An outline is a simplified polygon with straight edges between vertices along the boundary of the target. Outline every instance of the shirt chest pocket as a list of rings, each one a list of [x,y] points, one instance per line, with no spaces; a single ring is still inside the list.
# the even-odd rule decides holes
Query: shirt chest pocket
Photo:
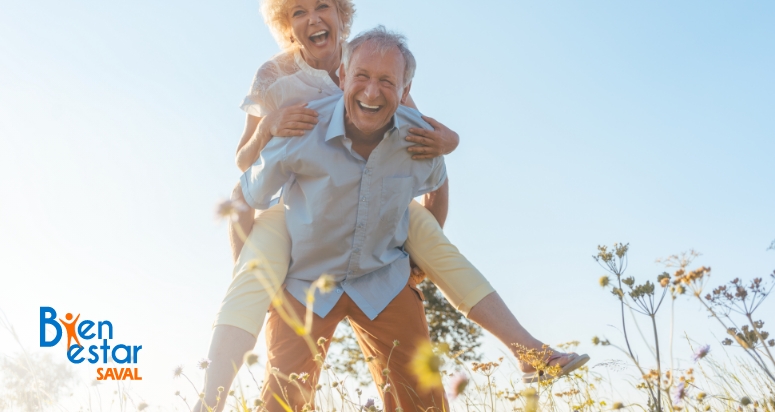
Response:
[[[414,181],[413,177],[384,177],[382,180],[381,203],[380,208],[380,221],[394,227],[408,210],[408,206],[414,196]]]

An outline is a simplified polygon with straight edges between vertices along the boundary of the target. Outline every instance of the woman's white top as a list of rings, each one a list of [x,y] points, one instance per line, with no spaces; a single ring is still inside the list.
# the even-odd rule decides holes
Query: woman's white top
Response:
[[[341,89],[334,82],[325,70],[314,69],[305,62],[299,50],[279,53],[273,57],[259,68],[255,76],[249,93],[245,98],[241,107],[246,113],[258,117],[263,117],[277,109],[303,102],[307,102],[342,93]]]

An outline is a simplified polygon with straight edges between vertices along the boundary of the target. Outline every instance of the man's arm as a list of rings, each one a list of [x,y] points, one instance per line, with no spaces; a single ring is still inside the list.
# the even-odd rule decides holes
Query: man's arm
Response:
[[[222,411],[228,398],[228,392],[237,372],[242,365],[244,354],[248,351],[253,350],[256,344],[257,338],[242,329],[228,325],[218,325],[214,328],[208,356],[211,362],[206,371],[204,394],[204,399],[199,400],[192,410],[194,412],[207,412],[207,406],[212,408],[217,404],[219,405],[213,411],[218,412]],[[220,401],[215,399],[219,396],[218,387],[223,387],[224,391],[220,393]],[[206,406],[201,402],[205,400]]]
[[[425,208],[433,214],[440,226],[443,227],[447,217],[449,204],[449,188],[448,179],[446,179],[442,185],[437,190],[424,194],[422,203]]]

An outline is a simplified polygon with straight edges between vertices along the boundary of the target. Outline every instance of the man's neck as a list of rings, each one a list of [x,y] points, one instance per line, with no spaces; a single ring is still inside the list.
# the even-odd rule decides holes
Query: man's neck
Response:
[[[383,138],[386,132],[393,127],[393,119],[386,125],[374,132],[367,134],[358,129],[349,119],[346,115],[345,117],[345,136],[351,140],[353,150],[367,160],[372,151],[376,148]]]

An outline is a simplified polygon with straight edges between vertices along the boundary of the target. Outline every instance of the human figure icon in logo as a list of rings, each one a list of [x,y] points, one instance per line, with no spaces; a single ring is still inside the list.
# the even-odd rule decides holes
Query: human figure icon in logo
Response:
[[[80,344],[75,328],[76,324],[80,315],[79,313],[73,321],[73,316],[71,313],[66,313],[65,317],[68,321],[72,320],[69,324],[60,318],[59,320],[65,328],[67,335],[67,344],[66,349],[68,353],[71,346],[71,340],[75,340],[75,343],[80,347],[84,347]]]

